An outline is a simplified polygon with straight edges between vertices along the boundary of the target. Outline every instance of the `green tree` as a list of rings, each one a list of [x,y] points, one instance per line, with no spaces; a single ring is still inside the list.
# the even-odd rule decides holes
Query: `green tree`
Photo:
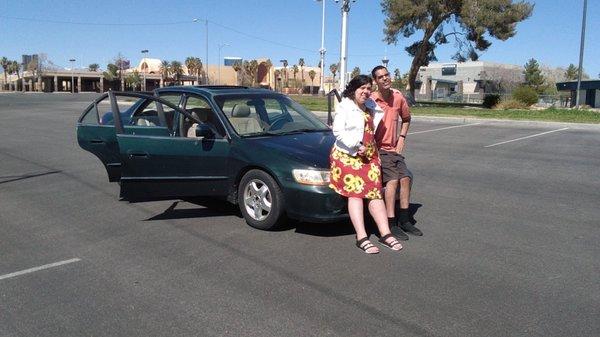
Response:
[[[299,70],[298,66],[294,64],[292,67],[292,70],[294,82],[294,88],[297,89],[298,87],[297,78],[297,74],[299,71]]]
[[[304,58],[300,58],[298,64],[300,68],[301,78],[301,90],[300,92],[302,95],[303,91],[305,82],[303,69],[305,65],[305,63]]]
[[[177,84],[180,84],[180,79],[184,72],[182,63],[178,61],[174,60],[172,62],[171,60],[170,66],[171,72],[174,77]]]
[[[335,85],[335,77],[339,67],[339,64],[337,63],[330,65],[329,69],[333,76],[333,82]]]
[[[277,91],[278,83],[280,83],[281,70],[277,69],[274,71],[275,83],[275,91]]]
[[[311,69],[308,73],[310,80],[311,78],[310,94],[314,93],[313,92],[314,80],[316,76],[316,72],[315,71]]]
[[[245,77],[249,79],[250,86],[255,86],[256,81],[257,77],[258,67],[258,63],[255,59],[250,61],[244,61],[243,66],[243,70]]]
[[[200,58],[196,57],[187,57],[185,61],[185,63],[188,73],[188,75],[196,76],[196,84],[199,84],[199,78],[202,71],[203,66]]]
[[[401,72],[397,67],[394,71],[394,76],[392,82],[392,87],[399,90],[406,90],[406,88],[408,84],[408,73],[402,74],[401,73]]]
[[[532,58],[524,65],[524,69],[523,73],[525,77],[525,84],[535,89],[536,92],[539,93],[543,92],[545,88],[545,79],[541,72],[539,64],[536,60]]]
[[[361,74],[361,71],[359,67],[354,67],[350,75],[350,79],[351,79]]]
[[[232,67],[236,73],[237,81],[237,85],[242,85],[243,83],[243,73],[241,77],[240,74],[241,74],[240,70],[241,71],[243,67],[242,63],[235,61]]]
[[[418,32],[419,40],[404,48],[413,59],[409,73],[409,90],[414,94],[419,67],[428,65],[430,61],[437,60],[435,53],[436,46],[446,44],[452,39],[458,50],[453,58],[458,61],[473,60],[478,60],[478,52],[485,51],[492,43],[487,40],[487,36],[504,41],[516,34],[516,24],[530,16],[534,6],[524,1],[513,3],[513,0],[381,0],[382,10],[385,16],[384,39],[388,44],[397,43],[399,35],[406,39]]]
[[[118,77],[118,67],[114,64],[111,63],[107,64],[107,71],[103,72],[103,76],[110,82],[115,81]]]
[[[0,64],[3,69],[4,75],[4,82],[7,83],[8,68],[11,61],[9,61],[7,57],[2,57],[0,60]]]
[[[137,70],[132,71],[134,72],[128,74],[125,78],[125,82],[130,86],[131,86],[134,92],[139,85],[141,90],[141,88],[142,78]]]
[[[169,78],[172,72],[171,71],[171,67],[169,62],[165,60],[162,60],[161,63],[159,70],[160,74],[161,74],[161,78],[163,81],[163,83],[167,81]]]
[[[21,67],[18,61],[12,60],[14,61],[9,61],[9,63],[8,70],[9,74],[16,74],[18,79],[20,79],[20,69]]]
[[[95,63],[88,65],[88,70],[92,72],[97,72],[99,69],[99,64]]]

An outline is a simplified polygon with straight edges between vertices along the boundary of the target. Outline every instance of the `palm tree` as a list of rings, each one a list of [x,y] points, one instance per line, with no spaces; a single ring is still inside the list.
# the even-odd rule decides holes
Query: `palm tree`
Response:
[[[271,75],[270,70],[273,65],[270,59],[268,59],[264,62],[263,62],[266,68],[268,76],[268,80],[266,80],[270,83],[272,83]]]
[[[161,75],[161,79],[163,80],[163,83],[166,82],[169,77],[171,73],[171,69],[170,64],[168,61],[164,60],[162,62],[161,60],[161,65],[159,71]]]
[[[294,64],[292,67],[293,76],[294,80],[294,86],[296,90],[298,88],[297,81],[297,74],[299,70],[298,66]]]
[[[0,64],[2,67],[4,71],[4,82],[7,83],[7,74],[9,65],[11,62],[6,57],[2,57],[0,60]]]
[[[302,94],[303,92],[305,79],[304,81],[304,75],[303,70],[305,63],[304,58],[300,58],[298,63],[300,68],[301,76],[301,89],[300,93]]]
[[[182,74],[183,76],[183,67],[181,62],[174,60],[175,61],[171,61],[170,65],[171,71],[178,85],[179,83],[180,85],[180,78]]]
[[[284,87],[289,87],[289,81],[287,69],[288,65],[288,61],[287,60],[283,60],[284,74],[285,80]]]
[[[191,75],[195,75],[197,84],[199,84],[199,77],[202,70],[202,63],[200,59],[201,58],[193,57],[189,57],[185,59],[185,64],[188,70],[188,74]]]
[[[127,75],[125,79],[126,83],[130,85],[132,88],[134,92],[138,86],[139,85],[141,89],[141,86],[142,78],[137,70],[134,70],[133,72]]]
[[[243,81],[243,76],[240,76],[240,72],[242,69],[242,64],[239,62],[234,62],[232,67],[236,73],[237,83],[237,85],[241,85]]]
[[[92,72],[97,72],[99,68],[99,64],[95,63],[88,65],[88,70]]]
[[[274,71],[275,81],[275,91],[277,91],[277,84],[281,75],[281,70],[277,69]],[[280,89],[281,91],[281,88]]]
[[[311,69],[308,73],[310,80],[311,78],[310,94],[312,94],[313,93],[314,79],[316,75],[316,73],[315,71]]]
[[[335,64],[331,64],[329,68],[333,76],[333,83],[335,86],[335,77],[338,70],[338,65],[336,62]]]
[[[12,60],[14,61],[9,61],[8,72],[11,74],[16,74],[18,79],[20,79],[20,64],[16,61]]]

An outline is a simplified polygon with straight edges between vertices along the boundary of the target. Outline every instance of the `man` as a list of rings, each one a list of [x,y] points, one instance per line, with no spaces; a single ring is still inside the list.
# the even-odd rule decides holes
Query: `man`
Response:
[[[392,232],[396,237],[402,240],[409,240],[407,233],[421,237],[423,233],[411,223],[409,212],[409,206],[411,182],[412,176],[405,163],[403,153],[411,118],[409,108],[405,98],[399,91],[391,88],[391,78],[386,66],[376,66],[371,73],[374,80],[377,85],[377,90],[371,94],[372,106],[375,110],[374,124],[376,129],[375,136],[381,160],[383,182],[385,189],[384,197],[389,224]],[[397,187],[400,187],[400,210],[397,219],[395,213]],[[399,133],[398,131],[398,118],[402,121]]]

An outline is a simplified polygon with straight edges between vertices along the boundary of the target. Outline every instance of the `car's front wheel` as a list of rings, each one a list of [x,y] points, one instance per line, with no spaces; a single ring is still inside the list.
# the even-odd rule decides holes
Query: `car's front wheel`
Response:
[[[268,230],[275,229],[283,221],[284,215],[284,204],[283,195],[278,184],[270,175],[263,171],[255,169],[247,172],[242,178],[239,185],[238,194],[238,203],[241,211],[247,223],[251,226],[259,229]]]

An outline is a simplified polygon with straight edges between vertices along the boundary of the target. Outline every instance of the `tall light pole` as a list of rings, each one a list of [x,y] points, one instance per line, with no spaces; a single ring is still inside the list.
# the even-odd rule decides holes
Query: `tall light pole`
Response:
[[[340,60],[340,78],[339,89],[341,93],[344,90],[346,82],[347,56],[347,25],[348,15],[350,8],[350,0],[342,0],[342,5],[341,9],[342,13],[342,28],[341,37]],[[352,0],[353,3],[357,0]]]
[[[206,19],[204,19],[205,26],[206,46],[206,56],[205,60],[206,70],[206,84],[211,84],[209,83],[208,68],[208,63],[209,65],[208,58],[208,47],[209,43],[208,42],[209,38],[208,31],[208,20]],[[203,20],[201,20],[196,18],[192,20],[194,21],[192,22],[198,22]]]
[[[322,19],[321,42],[321,47],[319,51],[320,55],[320,73],[321,71],[320,78],[320,87],[319,92],[321,95],[325,95],[324,81],[325,69],[325,56],[326,50],[324,47],[324,41],[325,19],[325,0],[316,0],[322,2]]]
[[[77,60],[75,59],[69,59],[69,62],[71,62],[71,70],[72,78],[71,87],[71,92],[74,93],[74,62]]]
[[[230,46],[229,44],[225,43],[218,45],[218,82],[219,86],[221,83],[221,78],[220,74],[221,64],[221,49],[226,46]]]
[[[584,0],[583,9],[582,28],[581,32],[580,53],[579,60],[578,79],[576,93],[576,108],[579,109],[580,99],[580,92],[582,72],[583,62],[584,51],[585,33],[586,20],[587,4],[587,0]]]
[[[143,91],[146,91],[146,76],[147,66],[147,62],[144,63],[146,63],[146,67],[145,67],[141,70],[143,70]],[[143,55],[148,53],[148,51],[146,48],[145,50],[141,50],[142,55],[142,59],[144,62],[145,56]]]

